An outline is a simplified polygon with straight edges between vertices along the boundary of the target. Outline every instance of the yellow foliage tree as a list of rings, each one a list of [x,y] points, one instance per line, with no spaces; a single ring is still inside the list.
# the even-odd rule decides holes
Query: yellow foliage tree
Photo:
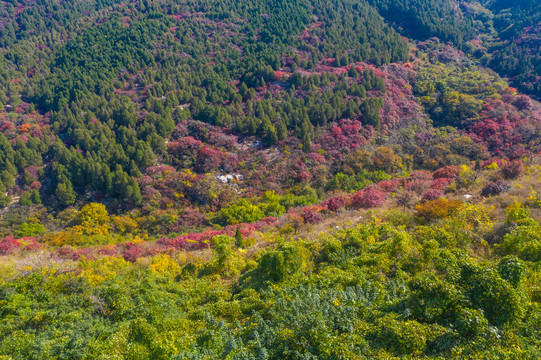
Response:
[[[161,274],[174,275],[180,273],[181,268],[179,264],[174,261],[171,257],[166,254],[160,254],[152,258],[150,268],[155,272]]]
[[[121,257],[106,257],[98,260],[89,260],[81,259],[79,262],[79,267],[82,271],[81,276],[85,276],[90,283],[95,286],[106,280],[113,278],[130,266],[130,263],[125,260]]]
[[[72,228],[76,231],[80,231],[82,234],[89,235],[106,235],[109,233],[110,225],[111,220],[107,210],[103,204],[99,203],[89,203],[82,208],[79,216],[80,224]]]
[[[378,147],[372,156],[372,163],[375,170],[380,170],[384,171],[389,174],[394,173],[398,171],[402,168],[402,161],[400,157],[394,153],[393,149],[389,147],[384,146],[382,147]]]
[[[117,233],[124,234],[132,234],[136,232],[138,228],[138,226],[137,221],[128,216],[113,216],[112,221],[114,228]]]

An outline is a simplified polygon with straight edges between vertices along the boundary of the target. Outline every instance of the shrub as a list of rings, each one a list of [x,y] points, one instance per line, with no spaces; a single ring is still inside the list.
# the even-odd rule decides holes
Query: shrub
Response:
[[[443,178],[456,178],[459,174],[460,169],[456,166],[446,166],[437,170],[433,173],[433,177],[434,179]]]
[[[520,224],[521,225],[526,225],[530,224],[532,225],[536,225],[536,221],[531,218],[531,214],[528,208],[517,202],[515,202],[506,208],[506,223],[512,225]]]
[[[511,187],[507,182],[500,180],[499,180],[495,182],[490,182],[486,185],[483,188],[481,192],[481,196],[486,197],[498,195],[502,193],[508,192],[511,188]]]
[[[302,272],[307,265],[311,253],[302,245],[298,243],[281,245],[277,250],[266,250],[259,261],[256,268],[244,274],[239,280],[239,284],[241,288],[251,288],[258,289],[267,287],[269,282],[279,282],[298,273]]]
[[[20,225],[18,229],[14,232],[14,235],[19,238],[32,236],[41,235],[45,234],[45,227],[41,224],[36,222],[32,222],[30,223],[24,223]]]
[[[133,344],[133,343],[145,345],[147,347],[151,345],[157,335],[157,330],[151,325],[143,318],[136,318],[130,322],[127,336],[129,341]],[[150,356],[147,349],[143,349],[147,351],[146,357]],[[136,358],[141,358],[140,356]],[[133,350],[130,351],[133,352]]]
[[[453,325],[460,335],[467,338],[471,338],[480,335],[488,326],[488,322],[484,315],[482,311],[475,309],[464,308],[460,308],[456,313],[456,318]]]
[[[323,262],[336,263],[340,261],[340,259],[344,259],[344,254],[343,243],[335,238],[327,238],[320,252],[318,262]]]
[[[500,168],[503,164],[503,163],[502,159],[489,159],[491,160],[487,160],[482,163],[481,166],[483,169],[492,170],[496,170]]]
[[[323,216],[312,207],[308,207],[303,209],[303,211],[301,215],[305,222],[306,223],[312,224],[316,224],[322,221],[323,220]]]
[[[395,173],[401,169],[403,165],[402,160],[399,156],[394,153],[393,149],[385,146],[376,148],[372,156],[372,163],[375,170],[380,170],[384,171],[389,174]]]
[[[498,326],[520,319],[524,312],[524,299],[522,299],[509,282],[505,281],[494,269],[488,268],[481,268],[471,265],[467,265],[462,268],[460,282],[466,291],[466,294],[472,304],[476,307],[483,310],[486,317],[491,324]]]
[[[241,223],[251,223],[260,220],[265,217],[265,214],[258,206],[251,204],[246,200],[242,199],[239,203],[231,205],[230,207],[222,209],[219,211],[217,218],[218,223],[222,225],[235,225]]]
[[[137,231],[138,224],[135,220],[128,216],[114,216],[112,219],[113,225],[114,223],[115,232],[122,234],[124,234],[133,233]]]
[[[397,204],[404,207],[405,208],[410,208],[414,206],[414,205],[418,200],[419,199],[417,193],[416,193],[412,191],[405,190],[398,194],[397,194],[396,198]]]
[[[240,242],[239,240],[237,244],[238,246],[239,247],[245,249],[253,246],[257,244],[257,242],[256,238],[252,237],[243,237]]]
[[[432,182],[431,180],[421,179],[413,179],[406,184],[405,189],[409,191],[413,191],[420,195],[422,194],[431,186]]]
[[[538,222],[536,225],[526,225],[513,227],[510,233],[506,234],[502,243],[500,246],[501,251],[505,254],[516,255],[520,258],[527,261],[535,261],[533,262],[541,261],[541,227]]]
[[[265,191],[263,199],[264,203],[259,206],[264,212],[268,216],[274,216],[278,217],[285,213],[286,211],[285,207],[280,203],[281,197],[272,191]]]
[[[151,259],[150,269],[155,272],[161,274],[166,274],[171,275],[178,274],[181,270],[180,266],[169,256],[166,254],[159,254]]]
[[[376,332],[373,336],[375,345],[383,347],[391,351],[397,355],[419,355],[424,352],[430,337],[435,337],[444,332],[442,327],[435,325],[428,326],[421,324],[416,321],[406,321],[402,322],[388,317],[385,317],[377,320],[376,324],[377,328]]]
[[[137,258],[141,256],[143,252],[143,250],[136,244],[132,242],[129,242],[124,245],[124,249],[122,253],[122,255],[126,261],[133,263],[136,262]]]
[[[541,193],[537,192],[536,190],[532,190],[532,192],[529,196],[527,200],[528,200],[528,205],[532,207],[539,208],[541,208]]]
[[[430,200],[428,201],[435,200],[436,200],[440,198],[444,195],[442,190],[436,189],[429,189],[424,193],[423,198],[425,200]]]
[[[280,202],[287,210],[292,207],[301,206],[306,206],[318,202],[317,194],[313,193],[315,194],[303,195],[297,196],[293,194],[287,194],[281,197]]]
[[[386,199],[386,194],[383,192],[374,188],[370,188],[356,193],[352,196],[352,206],[358,208],[372,208],[377,207],[382,205]]]
[[[519,285],[525,273],[526,269],[525,265],[515,256],[506,256],[499,261],[498,267],[498,271],[501,277],[506,280],[510,283],[515,287]]]
[[[304,218],[300,215],[297,213],[291,213],[289,214],[288,214],[286,219],[288,223],[283,227],[284,231],[288,230],[289,229],[293,229],[296,235],[299,229],[301,229],[305,222]]]
[[[222,276],[229,277],[238,275],[240,269],[244,264],[243,258],[237,253],[234,246],[236,242],[236,239],[232,237],[224,235],[220,235],[212,237],[213,251],[213,258],[209,265],[212,271],[221,274]]]
[[[346,200],[342,197],[333,197],[325,202],[325,204],[329,210],[335,212],[342,208],[346,205]]]
[[[428,222],[435,219],[439,219],[447,217],[458,210],[462,203],[459,201],[453,200],[449,200],[445,198],[441,198],[436,200],[427,201],[416,206],[416,216],[423,222]]]
[[[426,323],[438,323],[445,325],[453,318],[459,303],[463,301],[463,295],[455,286],[436,277],[431,276],[415,278],[408,284],[411,292],[406,303],[411,312],[411,316],[418,321]]]
[[[475,183],[477,179],[478,176],[476,172],[471,170],[471,169],[464,165],[463,164],[461,171],[459,175],[455,180],[456,186],[458,188],[465,188],[469,187]]]
[[[89,203],[84,206],[81,210],[79,215],[79,219],[81,224],[87,223],[90,225],[102,225],[106,224],[110,222],[110,218],[108,212],[104,204],[98,203]]]
[[[503,178],[508,179],[515,179],[521,177],[524,173],[524,166],[521,160],[515,160],[508,163],[502,167],[501,172]]]
[[[20,244],[16,239],[11,236],[9,236],[0,241],[0,254],[5,255],[10,254],[17,249],[20,245]]]

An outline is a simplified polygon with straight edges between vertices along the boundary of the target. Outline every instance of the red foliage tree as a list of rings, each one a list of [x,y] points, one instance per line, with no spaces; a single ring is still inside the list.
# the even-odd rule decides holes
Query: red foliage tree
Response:
[[[430,186],[432,182],[431,180],[418,179],[414,179],[412,180],[407,182],[405,186],[406,190],[415,192],[420,195],[424,193]]]
[[[323,216],[313,207],[308,207],[304,208],[302,213],[301,215],[305,222],[306,223],[312,224],[316,224],[322,221],[323,220]]]
[[[116,247],[112,244],[101,247],[97,252],[98,254],[106,256],[116,256],[118,253],[118,251]]]
[[[512,187],[507,183],[501,180],[497,180],[499,181],[489,183],[484,186],[481,192],[481,196],[485,197],[494,196],[509,191]]]
[[[334,197],[326,201],[325,204],[329,210],[335,212],[339,210],[341,208],[345,207],[346,203],[347,203],[345,198],[344,200],[344,198],[339,196],[340,197]]]
[[[152,166],[145,169],[146,175],[147,175],[153,178],[161,177],[162,176],[166,173],[175,173],[176,171],[174,167],[162,165],[157,165],[159,166]]]
[[[438,179],[434,179],[431,183],[430,188],[434,189],[438,189],[442,190],[446,188],[453,180],[454,179],[448,178],[436,178]]]
[[[386,199],[386,194],[383,192],[374,188],[370,188],[356,193],[352,196],[352,206],[358,208],[372,208],[377,207],[382,205]]]
[[[430,200],[428,201],[436,200],[442,197],[443,197],[444,194],[442,190],[436,189],[429,189],[424,193],[423,198],[425,200]]]
[[[488,100],[481,113],[479,119],[475,120],[468,128],[468,130],[474,140],[478,142],[485,143],[490,152],[507,154],[511,151],[514,151],[515,146],[529,142],[528,137],[531,137],[526,133],[520,133],[518,127],[528,123],[517,110],[512,105],[504,103],[500,100]]]
[[[38,242],[34,241],[33,241],[22,249],[24,251],[33,251],[41,249],[43,246],[44,245]]]
[[[56,250],[55,253],[59,258],[64,259],[76,261],[80,259],[80,255],[78,254],[76,250],[69,246],[62,246],[62,247]]]
[[[132,243],[134,242],[129,242],[124,245],[124,249],[122,253],[122,255],[126,261],[128,261],[132,263],[136,262],[137,258],[139,257],[143,254],[143,250],[139,245]]]
[[[432,180],[433,178],[432,173],[428,171],[424,170],[416,170],[411,173],[408,179],[409,180],[418,180],[416,179],[423,180]]]
[[[33,189],[37,189],[39,190],[42,186],[42,184],[38,181],[33,181],[30,185],[31,188]]]
[[[394,193],[401,187],[403,180],[401,179],[394,179],[392,180],[385,180],[378,183],[377,184],[378,187],[383,191],[389,193]]]
[[[170,230],[175,231],[180,231],[184,228],[196,228],[205,225],[207,221],[206,217],[198,209],[190,208],[186,208],[182,213],[177,221]]]
[[[527,96],[523,95],[517,97],[513,104],[517,109],[522,110],[529,110],[533,109],[533,104],[531,98]]]
[[[211,148],[207,147],[203,147],[199,152],[198,157],[198,170],[203,172],[207,172],[211,170],[216,170],[221,166],[223,159],[223,154],[221,151]]]
[[[515,160],[510,162],[503,166],[501,170],[502,176],[506,179],[515,179],[523,175],[524,173],[524,167],[522,161],[518,160]]]
[[[299,182],[308,182],[311,180],[312,176],[310,172],[306,171],[301,171],[296,175],[295,179]]]
[[[168,151],[174,159],[174,163],[179,166],[184,167],[191,167],[197,158],[197,154],[202,145],[201,141],[197,140],[190,136],[189,136],[178,139],[178,141],[173,141],[168,144]]]
[[[8,236],[1,240],[0,243],[0,254],[5,255],[13,253],[14,251],[20,247],[20,245],[19,241],[12,236]]]
[[[443,178],[456,178],[459,174],[459,168],[455,166],[446,166],[437,170],[433,173],[433,177],[434,179]]]

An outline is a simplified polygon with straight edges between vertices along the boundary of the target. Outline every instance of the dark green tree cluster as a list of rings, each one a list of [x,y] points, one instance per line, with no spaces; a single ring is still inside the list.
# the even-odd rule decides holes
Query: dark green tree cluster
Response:
[[[377,8],[382,16],[388,21],[397,26],[407,35],[414,38],[424,40],[435,36],[446,42],[453,42],[458,45],[461,45],[475,36],[477,32],[471,15],[465,15],[458,11],[455,2],[448,0],[369,0],[369,2]]]
[[[378,127],[380,102],[366,101],[366,90],[385,91],[385,82],[369,70],[359,73],[353,66],[347,75],[338,76],[325,73],[307,77],[294,70],[309,69],[334,57],[334,66],[345,66],[362,61],[380,64],[406,59],[408,45],[378,17],[375,9],[363,2],[309,2],[305,0],[226,2],[140,2],[124,5],[109,1],[60,4],[43,1],[33,4],[20,3],[24,9],[11,18],[2,31],[6,33],[17,27],[15,34],[1,37],[7,50],[0,60],[5,65],[0,68],[0,101],[16,109],[22,98],[40,111],[50,111],[50,134],[24,142],[18,140],[6,154],[9,163],[17,170],[4,178],[8,183],[27,166],[42,166],[46,177],[51,175],[54,180],[44,182],[40,197],[56,196],[60,204],[70,205],[88,191],[98,191],[109,197],[137,205],[141,201],[136,179],[151,165],[167,159],[165,142],[179,122],[191,118],[222,127],[231,127],[240,134],[258,135],[268,147],[292,134],[301,140],[305,151],[309,150],[319,128],[342,118],[351,118],[363,113],[367,125]],[[274,73],[284,67],[292,74],[275,96],[260,90],[276,81]],[[4,8],[6,18],[19,3]],[[99,20],[94,24],[82,21],[91,17]],[[310,32],[310,39],[300,36],[305,30]],[[311,28],[317,17],[322,24]],[[303,58],[294,49],[305,51]]]
[[[493,23],[495,28],[501,38],[490,47],[492,54],[487,63],[498,72],[513,79],[513,84],[520,89],[537,96],[541,96],[541,83],[539,79],[541,72],[541,43],[539,39],[539,24],[541,20],[541,4],[537,1],[520,0],[511,2],[502,0],[498,0],[484,4],[494,13]]]

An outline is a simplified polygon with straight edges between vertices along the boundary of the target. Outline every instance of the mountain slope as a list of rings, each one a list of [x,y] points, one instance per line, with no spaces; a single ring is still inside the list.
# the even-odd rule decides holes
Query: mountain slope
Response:
[[[539,260],[541,108],[538,102],[538,2],[426,0],[336,0],[86,1],[12,0],[0,6],[0,359],[211,359],[464,358],[539,357]]]

